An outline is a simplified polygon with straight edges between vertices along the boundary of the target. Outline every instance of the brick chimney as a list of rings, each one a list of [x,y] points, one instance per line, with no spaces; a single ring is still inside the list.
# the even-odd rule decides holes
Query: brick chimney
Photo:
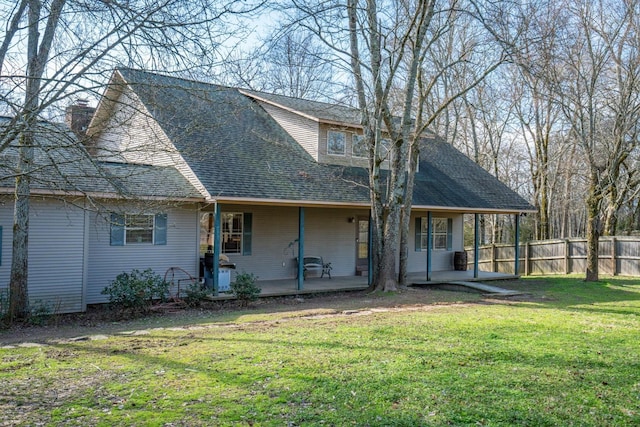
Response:
[[[75,104],[72,104],[67,107],[65,111],[65,122],[78,137],[82,140],[86,137],[88,126],[95,111],[95,108],[88,106],[88,100],[84,99],[78,99]]]

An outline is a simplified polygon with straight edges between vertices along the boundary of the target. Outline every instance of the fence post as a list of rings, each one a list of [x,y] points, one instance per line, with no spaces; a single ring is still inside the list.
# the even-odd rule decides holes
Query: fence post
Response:
[[[525,276],[529,276],[530,274],[530,268],[529,264],[530,254],[530,243],[528,240],[525,245],[525,256],[524,260]]]
[[[492,270],[493,272],[497,272],[496,250],[496,246],[494,242],[491,246],[491,262]]]
[[[570,244],[569,239],[565,239],[564,254],[564,270],[565,274],[570,274]]]
[[[614,276],[618,274],[617,269],[617,249],[616,247],[617,245],[615,236],[611,236],[611,243],[612,247],[611,252],[612,272],[613,277]]]

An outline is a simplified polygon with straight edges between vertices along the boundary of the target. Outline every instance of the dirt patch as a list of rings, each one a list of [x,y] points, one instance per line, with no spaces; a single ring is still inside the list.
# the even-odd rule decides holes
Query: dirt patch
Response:
[[[51,316],[44,325],[38,326],[23,324],[15,325],[9,329],[0,329],[0,347],[10,345],[34,345],[65,340],[91,340],[104,339],[113,334],[129,333],[143,336],[145,330],[162,327],[172,327],[185,328],[211,322],[224,322],[227,317],[231,322],[235,315],[266,313],[291,312],[291,317],[304,317],[342,315],[365,315],[375,311],[423,309],[425,305],[471,303],[483,302],[483,297],[478,294],[446,291],[424,288],[403,288],[397,292],[389,294],[358,291],[298,296],[261,298],[246,309],[233,300],[207,302],[196,308],[178,307],[174,305],[160,306],[147,315],[133,319],[124,319],[122,313],[114,312],[104,305],[88,307],[88,312]],[[538,297],[522,295],[516,301],[529,301]]]

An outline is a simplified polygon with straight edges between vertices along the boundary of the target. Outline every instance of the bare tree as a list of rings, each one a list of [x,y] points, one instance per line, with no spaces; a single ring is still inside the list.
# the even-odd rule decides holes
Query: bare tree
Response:
[[[6,18],[5,32],[0,49],[0,66],[3,73],[0,79],[2,109],[13,114],[13,119],[0,132],[0,152],[17,142],[19,155],[16,177],[9,315],[11,319],[26,316],[28,308],[28,294],[27,287],[30,181],[33,161],[33,151],[38,142],[34,135],[39,119],[63,100],[81,93],[94,93],[106,82],[102,73],[115,64],[137,65],[146,67],[159,66],[169,69],[188,71],[195,65],[213,62],[217,44],[229,33],[222,24],[224,16],[253,11],[257,5],[242,1],[217,2],[205,0],[185,2],[179,0],[112,2],[88,2],[76,0],[22,0],[17,4],[1,3],[0,9]]]
[[[598,281],[598,239],[603,230],[601,219],[602,206],[605,199],[619,184],[620,171],[635,141],[632,122],[637,115],[637,89],[635,81],[635,49],[632,44],[637,32],[633,27],[639,7],[635,2],[611,0],[594,3],[577,1],[569,3],[565,8],[557,47],[551,51],[555,66],[550,68],[545,76],[553,87],[554,100],[561,108],[565,119],[570,128],[570,136],[578,145],[580,153],[584,159],[588,186],[585,203],[587,215],[587,258],[586,281]],[[613,98],[618,102],[609,102]]]
[[[369,183],[372,217],[372,254],[373,268],[372,285],[375,290],[393,291],[404,279],[404,269],[413,190],[413,176],[416,169],[420,143],[426,130],[453,102],[480,81],[501,62],[501,55],[498,49],[499,60],[494,62],[495,55],[490,54],[479,69],[471,58],[473,52],[478,52],[481,44],[470,43],[449,51],[440,65],[433,54],[438,46],[446,46],[440,39],[463,30],[464,26],[453,27],[454,20],[480,10],[469,3],[458,1],[403,1],[397,2],[348,0],[346,4],[331,1],[319,3],[295,0],[292,20],[314,34],[334,51],[334,66],[347,75],[360,112],[365,141],[369,149]],[[443,90],[450,73],[466,68],[472,68],[468,75],[472,77],[459,87]],[[432,108],[427,104],[437,92],[441,95]],[[396,271],[396,255],[400,252],[400,277]],[[480,25],[476,29],[484,30],[486,26]],[[474,42],[482,39],[470,37]],[[382,171],[388,166],[388,173]]]

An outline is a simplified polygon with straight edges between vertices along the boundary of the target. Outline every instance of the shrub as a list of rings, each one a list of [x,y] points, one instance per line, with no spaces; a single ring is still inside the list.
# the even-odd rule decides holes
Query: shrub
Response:
[[[104,288],[102,294],[109,295],[109,302],[112,307],[134,311],[139,311],[146,312],[155,300],[165,301],[168,292],[170,284],[166,282],[158,275],[154,273],[152,269],[147,269],[142,272],[134,268],[131,273],[124,272],[118,275],[115,280],[111,282],[110,286]]]
[[[192,307],[196,307],[200,306],[201,302],[207,299],[210,293],[202,284],[198,282],[194,282],[187,287],[185,291],[185,300],[188,306]]]
[[[29,305],[29,314],[27,319],[27,323],[36,326],[41,326],[46,324],[49,319],[54,313],[54,311],[51,304],[45,301],[38,300]]]
[[[262,290],[256,285],[257,278],[254,274],[242,272],[244,273],[237,274],[235,281],[230,284],[231,291],[241,304],[243,306],[247,306],[249,302],[257,300]]]

